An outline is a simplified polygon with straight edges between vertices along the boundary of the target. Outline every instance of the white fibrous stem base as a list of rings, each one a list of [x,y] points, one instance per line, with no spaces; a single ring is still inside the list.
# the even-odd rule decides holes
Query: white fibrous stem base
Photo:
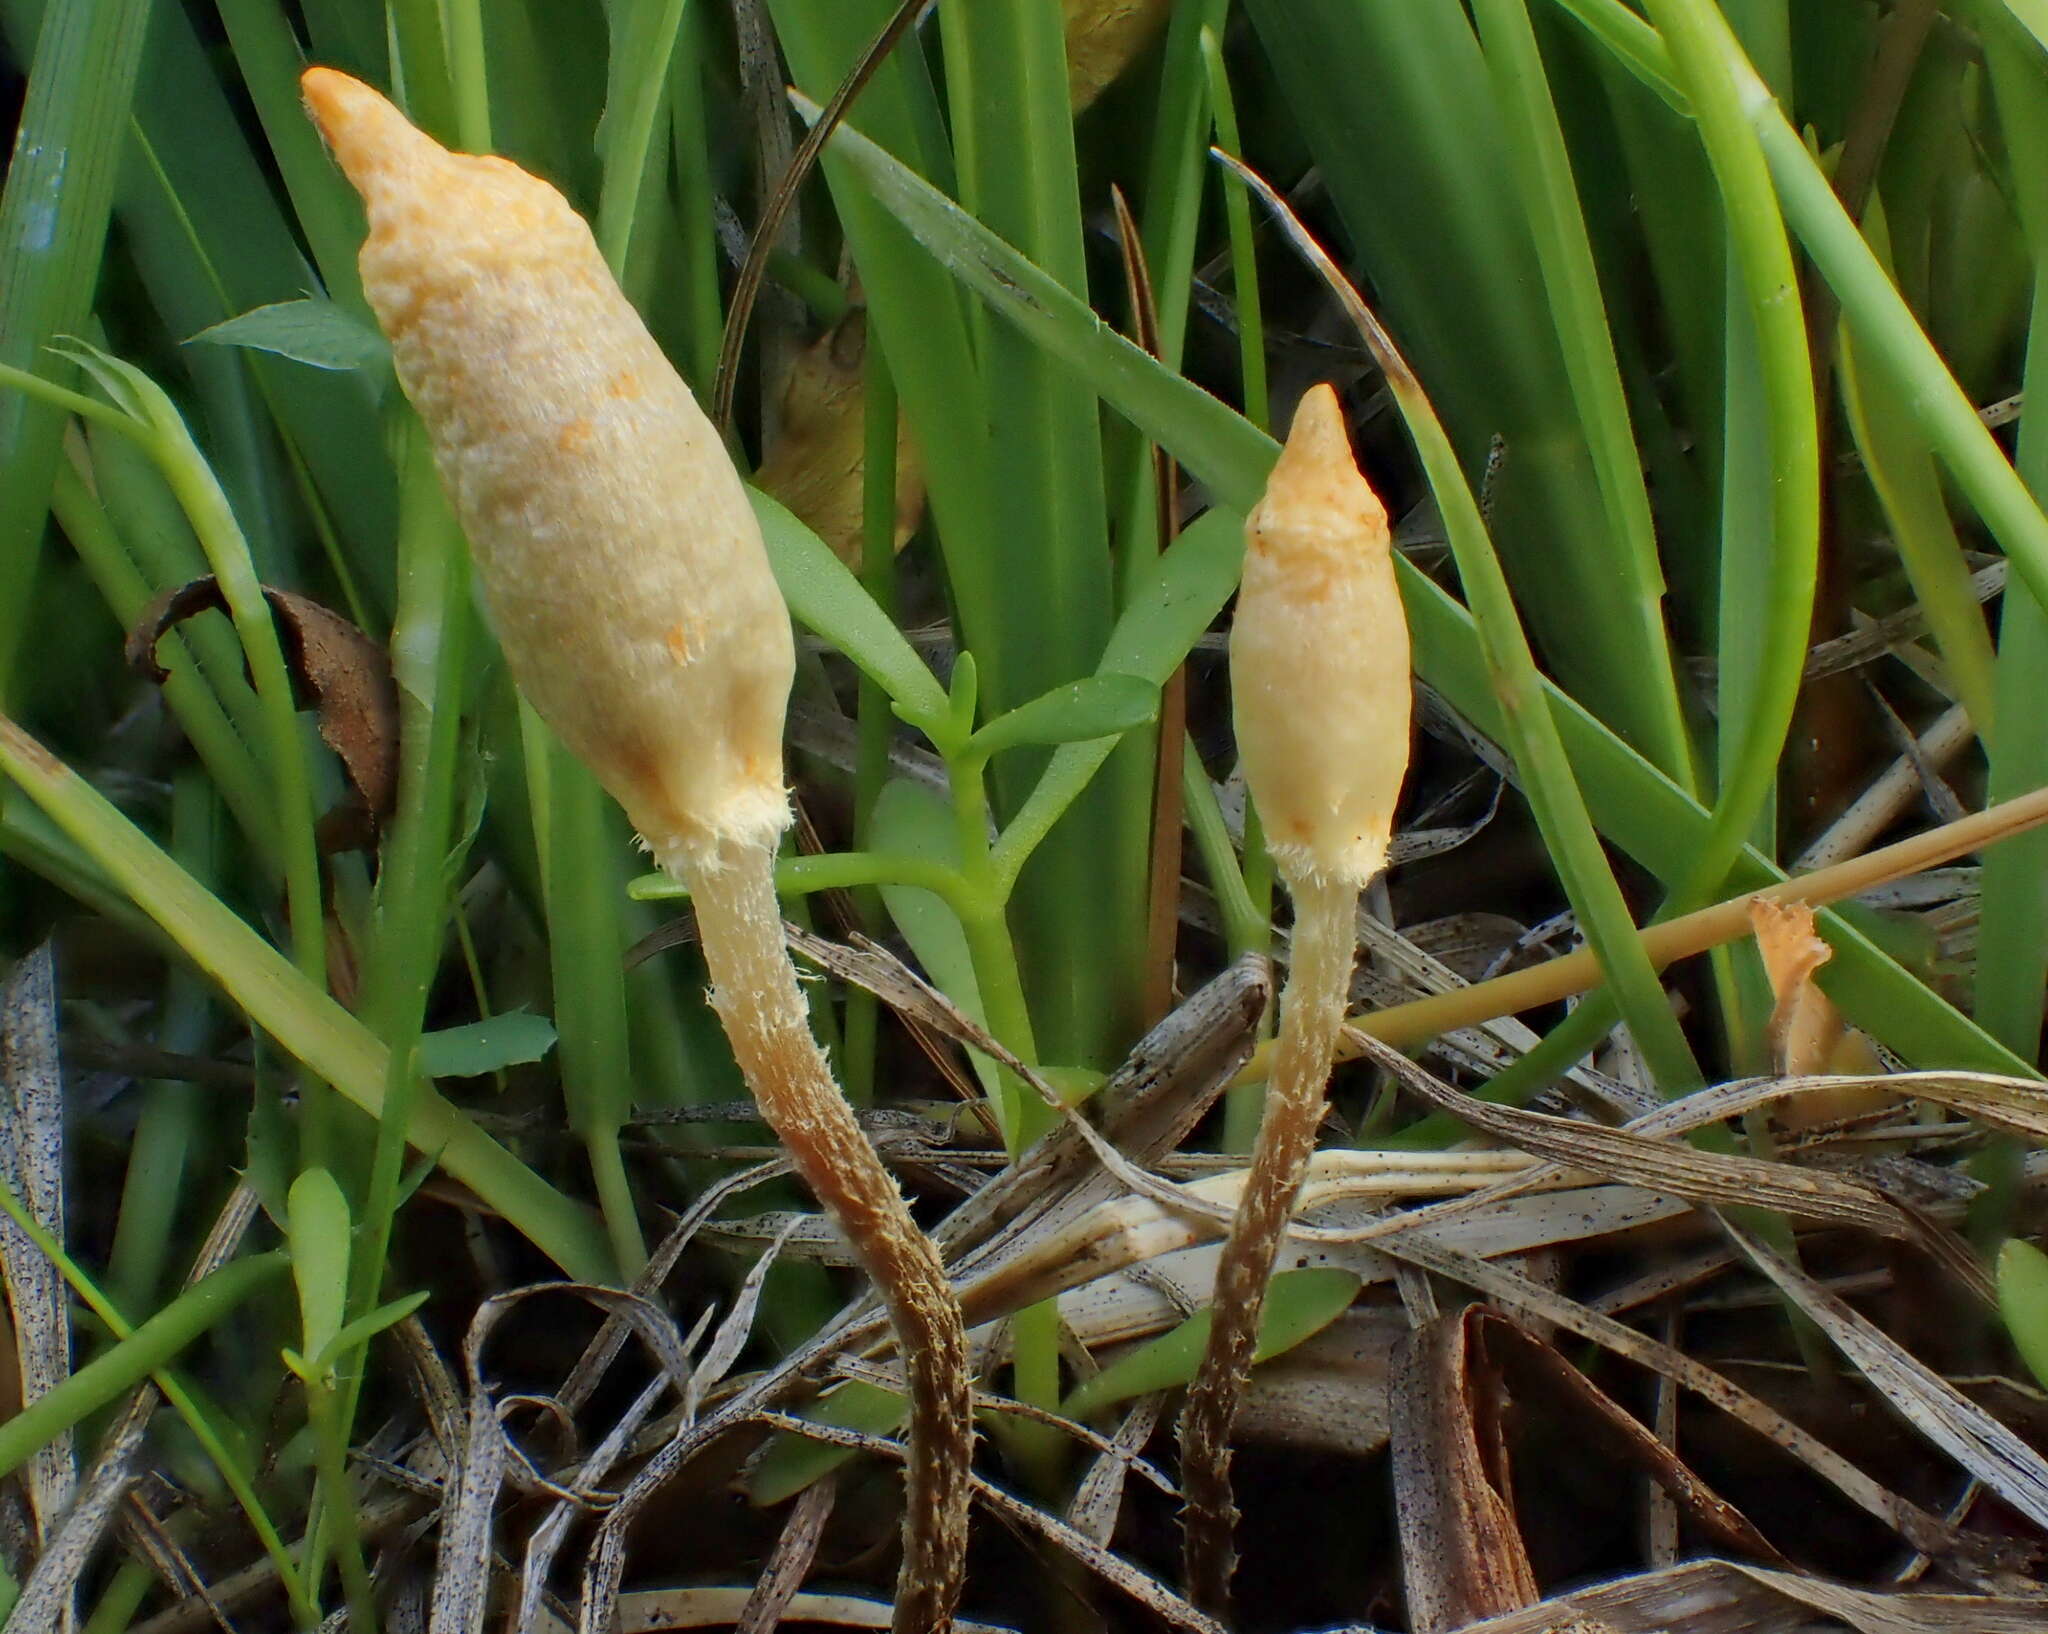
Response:
[[[906,1370],[910,1399],[904,1557],[891,1626],[900,1634],[950,1628],[964,1566],[972,1441],[971,1384],[962,1314],[936,1248],[915,1222],[895,1181],[863,1133],[811,1031],[806,1006],[788,955],[773,880],[773,850],[766,845],[727,842],[669,861],[694,899],[705,959],[713,980],[712,999],[754,1098],[807,1186],[842,1229],[886,1304]]]

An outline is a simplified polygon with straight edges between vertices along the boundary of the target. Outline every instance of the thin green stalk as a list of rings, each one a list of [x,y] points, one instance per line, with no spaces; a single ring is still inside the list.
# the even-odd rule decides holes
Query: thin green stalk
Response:
[[[463,150],[477,154],[494,151],[486,62],[484,22],[480,0],[444,0],[443,15],[446,28],[446,47],[453,102],[455,132]]]
[[[2048,984],[2048,910],[2037,884],[2048,875],[2048,836],[2029,834],[2008,842],[1984,856],[1974,1009],[1979,1024],[2017,1054],[2032,1060],[2040,1049],[2043,986]],[[2025,359],[2028,410],[2021,419],[2016,450],[2017,470],[2034,493],[2048,496],[2048,174],[2030,159],[2048,139],[2048,93],[2033,44],[1987,35],[1987,60],[2012,163],[2012,185],[2034,258],[2034,298]],[[2048,734],[2039,730],[2040,699],[2048,696],[2048,607],[2007,592],[2000,617],[1995,706],[2003,726],[1990,737],[1987,802],[2003,800],[2048,783]]]
[[[700,398],[707,401],[714,385],[718,353],[724,322],[720,291],[720,257],[713,206],[717,194],[711,172],[705,87],[705,6],[686,6],[674,60],[670,104],[672,145],[671,166],[675,181],[675,220],[682,239],[681,274],[686,354],[681,367]]]
[[[323,1495],[322,1520],[309,1559],[324,1565],[325,1544],[334,1544],[343,1584],[351,1631],[378,1629],[374,1587],[368,1570],[352,1500],[352,1489],[347,1465],[349,1436],[342,1414],[342,1391],[332,1383],[308,1384],[307,1399],[319,1486]]]
[[[1249,201],[1241,189],[1226,186],[1223,199],[1229,240],[1235,300],[1243,416],[1264,432],[1271,429],[1271,412],[1267,382],[1264,335],[1255,239]],[[1234,101],[1218,37],[1213,28],[1204,27],[1198,37],[1208,88],[1217,149],[1237,159],[1243,155]]]
[[[194,1335],[227,1313],[223,1295],[239,1298],[290,1263],[281,1252],[235,1262],[194,1285],[140,1328],[131,1323],[5,1186],[0,1186],[0,1208],[43,1254],[117,1341],[116,1348],[72,1376],[72,1384],[103,1363],[110,1365],[102,1380],[118,1376],[113,1364],[127,1342],[138,1339],[151,1322],[162,1323],[139,1356],[146,1358],[169,1340],[179,1340],[156,1361],[98,1399],[79,1408],[80,1418],[144,1377],[152,1377],[242,1509],[278,1576],[300,1626],[313,1627],[320,1617],[288,1547],[262,1504],[251,1475],[204,1403],[165,1363],[187,1340],[178,1338],[187,1321],[203,1318]],[[18,1458],[24,1458],[52,1432],[16,1429],[29,1417],[26,1410],[0,1426],[0,1447],[10,1433],[22,1439]],[[39,1400],[45,1404],[57,1394],[54,1390]]]
[[[440,0],[390,0],[387,9],[395,56],[393,67],[395,86],[412,122],[444,142],[459,141],[459,124]]]
[[[146,1378],[160,1374],[183,1349],[220,1322],[258,1288],[277,1277],[290,1262],[280,1251],[235,1261],[192,1286],[138,1327],[116,1327],[119,1342],[0,1424],[0,1475],[14,1471],[48,1440],[115,1402]],[[0,1204],[19,1220],[11,1198]]]
[[[602,148],[605,169],[595,230],[598,244],[615,273],[622,276],[629,262],[642,202],[650,199],[649,181],[659,172],[667,152],[653,139],[661,121],[670,81],[670,67],[688,0],[625,0],[611,8],[612,47]]]
[[[400,760],[397,807],[391,819],[379,876],[369,982],[363,1010],[388,1051],[384,1095],[361,1216],[362,1238],[353,1266],[347,1314],[351,1320],[372,1310],[379,1300],[403,1181],[407,1131],[420,1081],[414,1058],[443,946],[449,888],[448,859],[462,749],[460,722],[470,649],[469,574],[463,541],[440,488],[424,436],[409,412],[402,421],[402,476],[396,616],[390,642],[400,713]],[[344,1439],[353,1423],[364,1370],[343,1357],[339,1371],[347,1383],[337,1412]]]
[[[109,1296],[124,1309],[148,1309],[156,1298],[175,1240],[177,1214],[192,1153],[209,1125],[207,1091],[193,1083],[157,1079],[146,1086],[125,1175],[107,1274]],[[213,790],[197,771],[189,768],[175,778],[172,793],[173,853],[196,879],[207,883],[219,877],[218,802]],[[167,974],[158,1039],[161,1048],[175,1052],[202,1054],[212,1012],[203,986],[189,969],[175,965]]]
[[[884,350],[871,342],[863,359],[863,519],[860,572],[861,583],[884,614],[894,618],[898,400]],[[859,734],[854,793],[854,827],[858,844],[869,845],[872,812],[888,776],[894,718],[886,691],[865,673],[860,678],[857,706]],[[876,996],[856,987],[847,993],[842,1077],[849,1097],[859,1106],[872,1102],[879,1012]],[[884,923],[885,911],[879,892],[871,887],[855,894],[860,919],[873,931]]]
[[[1718,893],[1772,791],[1799,690],[1818,568],[1819,518],[1819,443],[1811,361],[1792,254],[1765,161],[1747,116],[1744,98],[1759,81],[1723,21],[1703,0],[1649,0],[1651,14],[1661,26],[1723,197],[1733,263],[1740,271],[1754,335],[1758,376],[1768,416],[1772,506],[1770,596],[1765,606],[1742,611],[1767,623],[1750,686],[1752,709],[1741,723],[1736,756],[1724,762],[1723,781],[1692,885],[1677,892],[1686,902]]]
[[[364,228],[361,206],[326,155],[316,131],[305,117],[298,90],[298,77],[305,63],[285,10],[273,0],[216,0],[216,7],[236,60],[240,84],[250,96],[297,221],[329,293],[336,299],[361,308],[360,285],[354,261]]]
[[[374,1117],[381,1111],[389,1055],[381,1042],[323,991],[313,986],[264,939],[182,869],[92,787],[4,716],[0,716],[0,773],[10,778],[88,858],[262,1029],[311,1071]],[[611,1272],[608,1256],[584,1208],[556,1191],[444,1099],[429,1091],[418,1094],[409,1122],[408,1139],[454,1177],[468,1185],[571,1276],[598,1281]]]
[[[124,1634],[133,1622],[144,1600],[157,1581],[154,1571],[148,1564],[131,1558],[122,1562],[82,1627],[82,1634]],[[6,1615],[5,1607],[0,1607],[0,1618]]]

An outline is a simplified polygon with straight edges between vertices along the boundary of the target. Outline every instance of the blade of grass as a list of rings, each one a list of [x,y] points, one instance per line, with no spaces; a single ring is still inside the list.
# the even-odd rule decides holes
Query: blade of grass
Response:
[[[2017,1054],[2033,1060],[2041,1044],[2043,987],[2048,987],[2048,905],[2037,885],[2048,876],[2048,834],[2013,841],[1983,860],[1974,1009],[1979,1024]],[[2034,259],[2034,302],[2027,342],[2024,383],[2034,391],[2019,427],[2016,456],[2019,473],[2037,495],[2048,495],[2048,174],[2026,157],[2048,145],[2048,86],[2042,82],[2040,57],[2030,41],[2017,42],[1988,30],[1985,45],[1991,81],[2013,161],[2009,180]],[[2048,782],[2048,734],[2038,730],[2039,701],[2048,695],[2048,607],[2008,589],[2001,608],[1994,704],[2006,726],[1990,737],[1987,800],[1999,800]]]
[[[1759,610],[1765,627],[1755,647],[1756,669],[1749,684],[1751,706],[1735,731],[1736,752],[1722,757],[1723,774],[1712,828],[1694,873],[1676,892],[1682,911],[1716,893],[1771,795],[1797,698],[1812,614],[1819,545],[1819,443],[1811,361],[1789,242],[1766,167],[1741,106],[1740,51],[1721,18],[1701,0],[1650,0],[1652,15],[1661,23],[1721,192],[1730,229],[1731,264],[1739,271],[1753,332],[1757,376],[1767,413],[1771,508],[1768,598]],[[1724,699],[1722,732],[1729,719]]]
[[[1584,430],[1607,520],[1607,560],[1629,581],[1641,661],[1661,669],[1653,687],[1657,704],[1669,712],[1662,726],[1677,753],[1666,768],[1683,788],[1697,787],[1663,616],[1664,583],[1649,500],[1594,258],[1571,164],[1525,0],[1481,0],[1476,8],[1489,77],[1508,123],[1508,149],[1520,180],[1519,188],[1579,420]]]
[[[329,996],[306,981],[275,949],[190,876],[86,782],[5,717],[0,717],[0,769],[256,1023],[294,1057],[373,1116],[381,1111],[388,1064],[383,1044]],[[610,1274],[610,1259],[588,1213],[544,1182],[450,1103],[431,1092],[419,1096],[406,1133],[410,1142],[485,1200],[573,1277],[597,1281]]]
[[[148,0],[54,0],[46,7],[17,2],[5,8],[10,33],[19,48],[30,37],[36,41],[26,97],[0,201],[0,362],[66,382],[77,378],[74,366],[45,352],[52,339],[83,333],[93,297],[151,8]],[[33,585],[65,416],[50,406],[11,392],[0,398],[0,707],[5,707],[23,638],[31,627]]]
[[[835,141],[884,206],[911,227],[939,261],[983,300],[1091,381],[1097,391],[1162,444],[1238,516],[1256,502],[1277,446],[1211,396],[1146,356],[1026,261],[852,132]],[[1703,809],[1563,692],[1545,681],[1543,688],[1597,821],[1608,838],[1671,885],[1689,873],[1708,822]],[[1837,916],[1826,923],[1837,948],[1829,990],[1859,1024],[1912,1061],[1960,1065],[1967,1062],[1998,1072],[2030,1071]],[[1500,736],[1499,708],[1467,611],[1404,561],[1398,563],[1420,674],[1483,733]],[[1751,850],[1727,881],[1730,889],[1751,889],[1785,877],[1769,861]]]
[[[990,717],[1093,671],[1114,611],[1097,406],[1092,391],[1013,330],[982,315],[976,334],[991,450],[986,507],[996,523],[980,545],[990,554],[983,575],[998,591],[987,598],[956,581],[953,600],[966,643],[981,670],[983,703]],[[1152,766],[1144,743],[1127,745],[1035,854],[1030,885],[1013,905],[1012,918],[1040,1045],[1056,1061],[1107,1068],[1120,1057],[1140,1022]],[[967,209],[1074,293],[1085,294],[1087,283],[1063,35],[1057,10],[1039,0],[939,0],[960,198]],[[1010,756],[993,768],[997,816],[1016,813],[1037,778],[1042,758]]]
[[[1981,608],[1970,586],[1970,570],[1951,522],[1937,469],[1915,434],[1908,414],[1887,385],[1869,377],[1860,362],[1861,346],[1845,333],[1839,342],[1838,363],[1845,409],[1866,471],[1890,525],[1894,543],[1944,663],[1956,699],[1964,704],[1981,737],[1994,739],[1995,654]],[[1881,260],[1887,260],[1884,213],[1874,193],[1864,223]]]
[[[1865,349],[1869,363],[1913,411],[1915,424],[2004,549],[2031,596],[2048,606],[2048,515],[2044,515],[1838,199],[1827,178],[1764,84],[1730,41],[1715,47],[1764,156],[1785,217],[1841,303],[1844,320]],[[1616,0],[1555,0],[1625,55],[1626,63],[1647,83],[1682,102],[1684,98],[1664,39]]]

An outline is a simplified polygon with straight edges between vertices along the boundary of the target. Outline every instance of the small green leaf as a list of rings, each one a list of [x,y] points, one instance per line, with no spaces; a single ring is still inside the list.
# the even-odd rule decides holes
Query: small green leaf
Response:
[[[929,735],[943,733],[949,716],[947,696],[926,664],[856,578],[819,538],[773,499],[749,489],[766,544],[772,570],[796,621],[828,642],[887,693],[901,716]]]
[[[1125,674],[1099,674],[1054,688],[997,718],[974,735],[969,748],[983,759],[1021,745],[1052,745],[1112,738],[1153,720],[1158,712],[1159,688],[1148,680]]]
[[[237,346],[272,353],[319,369],[342,372],[383,367],[389,361],[389,347],[380,332],[331,300],[308,298],[259,306],[190,335],[187,343]]]
[[[483,1076],[511,1066],[542,1060],[556,1042],[556,1030],[549,1018],[524,1012],[513,1012],[426,1034],[418,1042],[414,1065],[422,1075],[430,1078]]]
[[[347,1203],[334,1177],[323,1168],[308,1168],[295,1179],[288,1196],[287,1235],[301,1313],[304,1356],[321,1357],[341,1329],[351,1247],[351,1219]]]
[[[316,1367],[321,1370],[333,1369],[351,1351],[365,1344],[375,1335],[405,1319],[424,1304],[429,1296],[429,1290],[420,1290],[382,1305],[339,1330],[320,1355]]]
[[[1062,1415],[1081,1419],[1123,1400],[1185,1385],[1193,1376],[1208,1339],[1212,1312],[1206,1307],[1178,1327],[1126,1355],[1074,1390],[1062,1405]],[[1271,1282],[1261,1321],[1255,1360],[1262,1361],[1293,1348],[1335,1320],[1351,1303],[1362,1281],[1355,1273],[1332,1268],[1312,1268],[1280,1273]]]
[[[743,1483],[748,1499],[758,1506],[771,1506],[795,1495],[854,1456],[854,1449],[787,1433],[771,1443],[752,1465]],[[821,1398],[801,1415],[811,1423],[877,1435],[888,1435],[900,1428],[907,1410],[903,1395],[860,1380],[850,1380]]]
[[[2001,1312],[2016,1348],[2039,1382],[2048,1388],[2048,1255],[2017,1238],[2008,1240],[2000,1250],[1997,1265],[1997,1285]]]

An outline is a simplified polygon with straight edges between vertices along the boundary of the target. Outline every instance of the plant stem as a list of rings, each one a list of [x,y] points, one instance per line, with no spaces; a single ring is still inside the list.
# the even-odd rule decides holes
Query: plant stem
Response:
[[[1268,1283],[1321,1122],[1326,1084],[1344,1017],[1355,947],[1356,888],[1348,883],[1308,877],[1289,882],[1296,907],[1292,964],[1282,1000],[1280,1027],[1260,1130],[1233,1224],[1217,1267],[1210,1336],[1181,1417],[1185,1581],[1196,1604],[1218,1613],[1227,1605],[1234,1558],[1229,1436],[1253,1357]]]
[[[763,1116],[787,1148],[799,1175],[842,1228],[888,1308],[907,1376],[910,1404],[903,1564],[891,1623],[897,1634],[949,1627],[964,1560],[973,1436],[972,1397],[963,1319],[937,1250],[916,1224],[896,1183],[862,1132],[809,1028],[806,1007],[783,943],[771,849],[764,845],[725,841],[680,863],[695,902],[704,956],[714,982],[712,1001]]]

